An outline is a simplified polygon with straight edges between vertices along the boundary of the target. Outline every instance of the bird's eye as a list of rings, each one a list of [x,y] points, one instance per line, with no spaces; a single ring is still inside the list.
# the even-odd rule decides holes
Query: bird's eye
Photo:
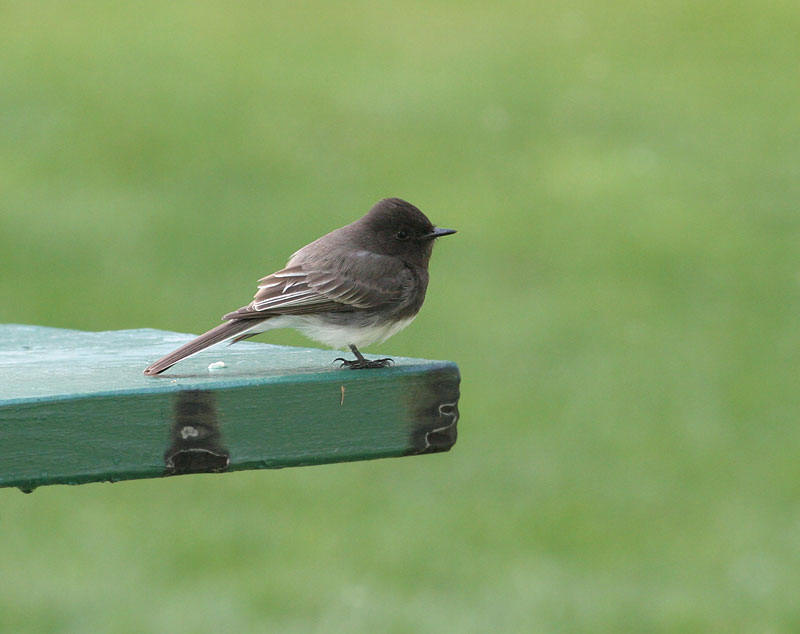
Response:
[[[395,237],[399,240],[403,241],[408,239],[409,235],[407,231],[403,230],[400,230],[397,232]]]

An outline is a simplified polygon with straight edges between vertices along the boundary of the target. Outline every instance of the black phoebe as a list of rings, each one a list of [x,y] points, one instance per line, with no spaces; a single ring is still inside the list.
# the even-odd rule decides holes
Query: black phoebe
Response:
[[[453,229],[436,228],[417,207],[396,197],[380,200],[363,218],[325,235],[294,253],[284,268],[259,280],[258,290],[251,303],[222,317],[227,321],[192,340],[146,368],[145,375],[157,375],[180,360],[218,342],[229,339],[234,343],[273,328],[293,327],[313,339],[334,348],[349,347],[355,356],[354,360],[337,359],[345,367],[356,369],[387,367],[392,359],[367,360],[357,348],[385,340],[405,327],[413,320],[423,304],[429,277],[428,266],[435,238],[455,233]]]

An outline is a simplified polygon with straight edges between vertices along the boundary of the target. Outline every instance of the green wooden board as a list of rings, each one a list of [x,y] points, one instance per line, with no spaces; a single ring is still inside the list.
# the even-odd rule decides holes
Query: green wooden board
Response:
[[[100,332],[87,332],[13,324],[0,326],[0,486],[17,486],[26,491],[45,484],[70,484],[152,477],[174,474],[307,465],[446,451],[455,443],[460,377],[455,363],[395,357],[395,366],[377,370],[347,370],[334,365],[335,351],[244,342],[231,346],[220,344],[185,360],[156,378],[141,374],[147,364],[189,340],[193,335],[147,329]],[[224,362],[225,368],[209,369],[216,362]]]

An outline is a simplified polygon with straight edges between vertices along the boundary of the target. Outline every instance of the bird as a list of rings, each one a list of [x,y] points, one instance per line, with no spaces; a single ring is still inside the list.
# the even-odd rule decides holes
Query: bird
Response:
[[[326,234],[296,251],[283,268],[258,280],[258,289],[250,303],[223,316],[224,322],[185,344],[148,366],[144,371],[145,375],[154,376],[163,372],[179,361],[212,345],[227,340],[234,343],[275,328],[294,328],[313,340],[335,349],[349,347],[356,359],[336,358],[342,368],[357,369],[383,368],[392,364],[392,358],[366,359],[358,348],[384,341],[410,324],[423,304],[429,279],[428,266],[435,240],[457,230],[437,227],[414,205],[399,198],[386,198],[379,201],[360,219]]]

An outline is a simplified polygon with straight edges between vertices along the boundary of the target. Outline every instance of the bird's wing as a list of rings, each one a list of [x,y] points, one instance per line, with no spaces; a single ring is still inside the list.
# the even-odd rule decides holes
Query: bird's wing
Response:
[[[332,256],[310,262],[293,258],[287,267],[259,280],[258,290],[250,304],[225,315],[223,319],[248,319],[280,314],[303,314],[330,311],[348,311],[373,308],[401,302],[406,298],[413,284],[413,274],[396,258],[360,251],[341,257]]]

